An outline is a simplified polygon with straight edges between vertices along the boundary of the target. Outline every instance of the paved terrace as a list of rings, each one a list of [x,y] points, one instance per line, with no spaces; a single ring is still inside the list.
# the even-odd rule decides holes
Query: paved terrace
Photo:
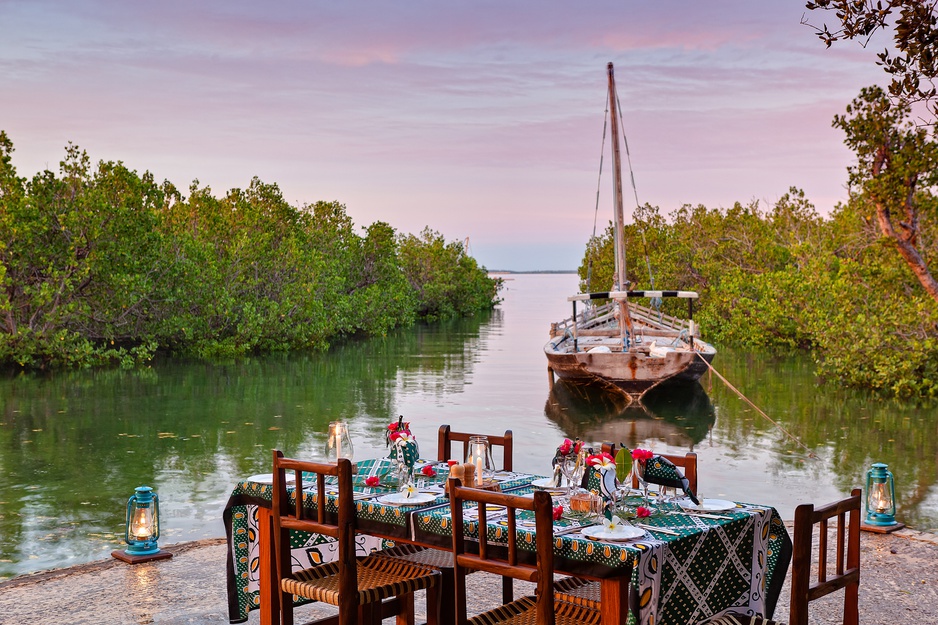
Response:
[[[66,621],[72,625],[113,624],[219,625],[227,623],[225,576],[226,547],[223,539],[212,539],[163,547],[175,554],[172,559],[132,566],[111,559],[69,568],[25,575],[0,583],[0,623],[58,624]],[[889,535],[861,533],[861,572],[860,607],[861,623],[868,625],[908,625],[938,622],[938,536],[908,529]],[[500,596],[500,580],[484,572],[469,576],[470,611],[479,612],[494,606],[493,601]],[[842,592],[812,603],[812,622],[821,625],[840,623]],[[334,613],[332,607],[313,605],[297,609],[298,620]],[[775,618],[787,620],[789,590],[786,583]],[[527,592],[522,583],[516,581],[516,596]],[[418,622],[425,603],[418,597]],[[254,611],[248,623],[258,623],[258,615]]]

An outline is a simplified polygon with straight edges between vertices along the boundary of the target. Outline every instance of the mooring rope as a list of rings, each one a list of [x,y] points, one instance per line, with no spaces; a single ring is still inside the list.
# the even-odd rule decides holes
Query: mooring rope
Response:
[[[818,456],[806,445],[795,436],[769,416],[734,386],[707,361],[700,352],[696,352],[698,356],[708,367],[710,371],[714,374],[729,388],[745,401],[763,417],[790,439],[803,448],[806,452],[808,457],[814,459],[818,459]]]

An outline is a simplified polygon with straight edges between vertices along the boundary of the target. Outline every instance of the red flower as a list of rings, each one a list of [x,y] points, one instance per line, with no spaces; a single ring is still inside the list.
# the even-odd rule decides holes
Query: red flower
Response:
[[[578,454],[581,450],[584,444],[583,441],[577,440],[575,444],[574,445],[573,452]]]
[[[641,449],[634,449],[631,453],[632,458],[636,460],[645,461],[649,460],[654,456],[654,452],[649,450]]]
[[[598,454],[593,454],[587,457],[586,461],[588,465],[598,468],[605,464],[607,467],[611,462],[611,465],[615,466],[615,460],[613,456],[607,452],[602,452]]]
[[[430,477],[434,477],[438,474],[431,465],[425,465],[421,471],[423,475]]]
[[[636,510],[636,516],[639,518],[645,518],[651,516],[651,511],[648,507],[640,506]]]
[[[568,455],[573,447],[573,442],[569,439],[565,438],[559,447],[559,452],[563,455]]]
[[[561,519],[564,509],[562,505],[559,505],[553,508],[553,520],[557,521]]]
[[[380,478],[377,476],[370,476],[365,480],[365,484],[370,487],[375,487],[380,485]]]
[[[387,427],[388,430],[393,432],[397,430],[399,424],[395,423],[390,423]]]
[[[392,431],[389,435],[389,440],[393,442],[400,438],[403,432],[399,432],[395,430],[396,431]]]

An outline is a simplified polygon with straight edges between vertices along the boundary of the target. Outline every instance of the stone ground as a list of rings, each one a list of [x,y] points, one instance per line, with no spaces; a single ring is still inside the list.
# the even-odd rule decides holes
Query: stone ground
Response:
[[[113,559],[62,569],[22,576],[0,583],[0,623],[18,623],[47,624],[67,622],[73,625],[124,624],[206,625],[227,623],[225,576],[226,547],[222,538],[163,547],[175,554],[172,559],[130,566]],[[938,536],[907,529],[889,535],[861,533],[861,554],[860,621],[865,625],[907,625],[938,622]],[[470,612],[479,612],[493,606],[500,596],[500,580],[486,573],[469,575]],[[840,623],[841,592],[812,603],[812,623],[820,625]],[[329,612],[331,607],[307,606],[297,610],[298,621]],[[786,584],[775,617],[787,621],[788,589]],[[516,597],[528,591],[516,582]],[[247,623],[256,624],[259,616],[254,612]],[[418,622],[424,602],[418,597]]]

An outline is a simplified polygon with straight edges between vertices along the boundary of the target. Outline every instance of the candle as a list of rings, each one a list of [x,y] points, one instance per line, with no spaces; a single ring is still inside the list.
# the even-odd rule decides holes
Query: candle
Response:
[[[482,468],[482,460],[481,456],[476,458],[476,485],[482,485],[483,481]]]

